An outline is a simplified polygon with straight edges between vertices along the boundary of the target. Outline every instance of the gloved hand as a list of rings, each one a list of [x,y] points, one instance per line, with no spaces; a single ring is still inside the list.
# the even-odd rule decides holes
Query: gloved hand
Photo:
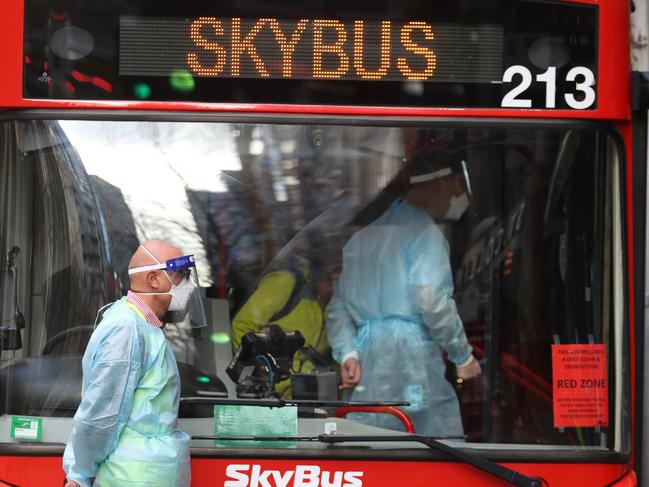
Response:
[[[346,389],[355,387],[359,382],[361,378],[361,367],[360,363],[357,359],[353,358],[349,358],[342,364],[341,371],[341,378],[342,384],[340,385],[340,389]]]
[[[482,371],[479,363],[474,356],[470,363],[465,366],[461,367],[457,367],[456,374],[459,379],[466,380],[474,378],[480,375]]]

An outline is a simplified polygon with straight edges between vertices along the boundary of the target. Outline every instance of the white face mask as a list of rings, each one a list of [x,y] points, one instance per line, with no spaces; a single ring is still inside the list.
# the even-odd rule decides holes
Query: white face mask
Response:
[[[186,311],[190,298],[195,290],[195,286],[191,280],[187,279],[184,279],[179,285],[175,285],[172,283],[171,289],[166,293],[159,293],[162,294],[169,294],[171,297],[171,302],[168,311]],[[171,283],[171,280],[166,271],[164,273]]]
[[[454,220],[456,221],[460,219],[470,205],[470,201],[466,192],[464,192],[459,196],[454,196],[451,198],[449,208],[444,217],[445,219],[450,220]]]

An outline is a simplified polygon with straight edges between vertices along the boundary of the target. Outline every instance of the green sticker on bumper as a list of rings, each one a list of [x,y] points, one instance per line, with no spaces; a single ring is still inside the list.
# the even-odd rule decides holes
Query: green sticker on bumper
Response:
[[[10,437],[16,439],[38,441],[42,441],[42,419],[38,418],[12,416]]]
[[[215,424],[215,435],[220,436],[297,436],[297,407],[291,407],[271,408],[255,406],[221,405],[217,405],[214,410]],[[215,442],[216,446],[235,448],[240,447],[271,448],[281,448],[294,447],[296,442],[254,441],[225,441],[219,440]]]

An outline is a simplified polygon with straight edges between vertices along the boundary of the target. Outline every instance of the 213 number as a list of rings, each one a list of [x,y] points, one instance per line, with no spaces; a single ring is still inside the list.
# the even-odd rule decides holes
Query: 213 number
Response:
[[[569,82],[576,82],[575,93],[564,93],[564,98],[569,107],[575,109],[587,109],[595,102],[595,92],[593,88],[595,79],[592,71],[585,67],[579,66],[571,69],[567,74],[565,80]],[[521,77],[520,83],[509,91],[502,99],[501,106],[511,108],[532,108],[532,100],[528,98],[519,98],[532,84],[533,76],[529,69],[521,65],[512,65],[504,72],[502,82],[511,83],[517,74]],[[556,108],[556,67],[550,67],[543,73],[536,75],[536,82],[545,83],[545,108]],[[576,97],[576,93],[581,93],[582,96]]]

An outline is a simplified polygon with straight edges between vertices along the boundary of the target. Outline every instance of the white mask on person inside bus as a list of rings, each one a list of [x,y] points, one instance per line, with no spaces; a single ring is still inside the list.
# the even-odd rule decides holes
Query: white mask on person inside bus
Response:
[[[470,205],[470,201],[468,196],[466,192],[464,192],[459,196],[454,196],[450,199],[449,208],[445,214],[444,219],[458,221],[466,211]]]

